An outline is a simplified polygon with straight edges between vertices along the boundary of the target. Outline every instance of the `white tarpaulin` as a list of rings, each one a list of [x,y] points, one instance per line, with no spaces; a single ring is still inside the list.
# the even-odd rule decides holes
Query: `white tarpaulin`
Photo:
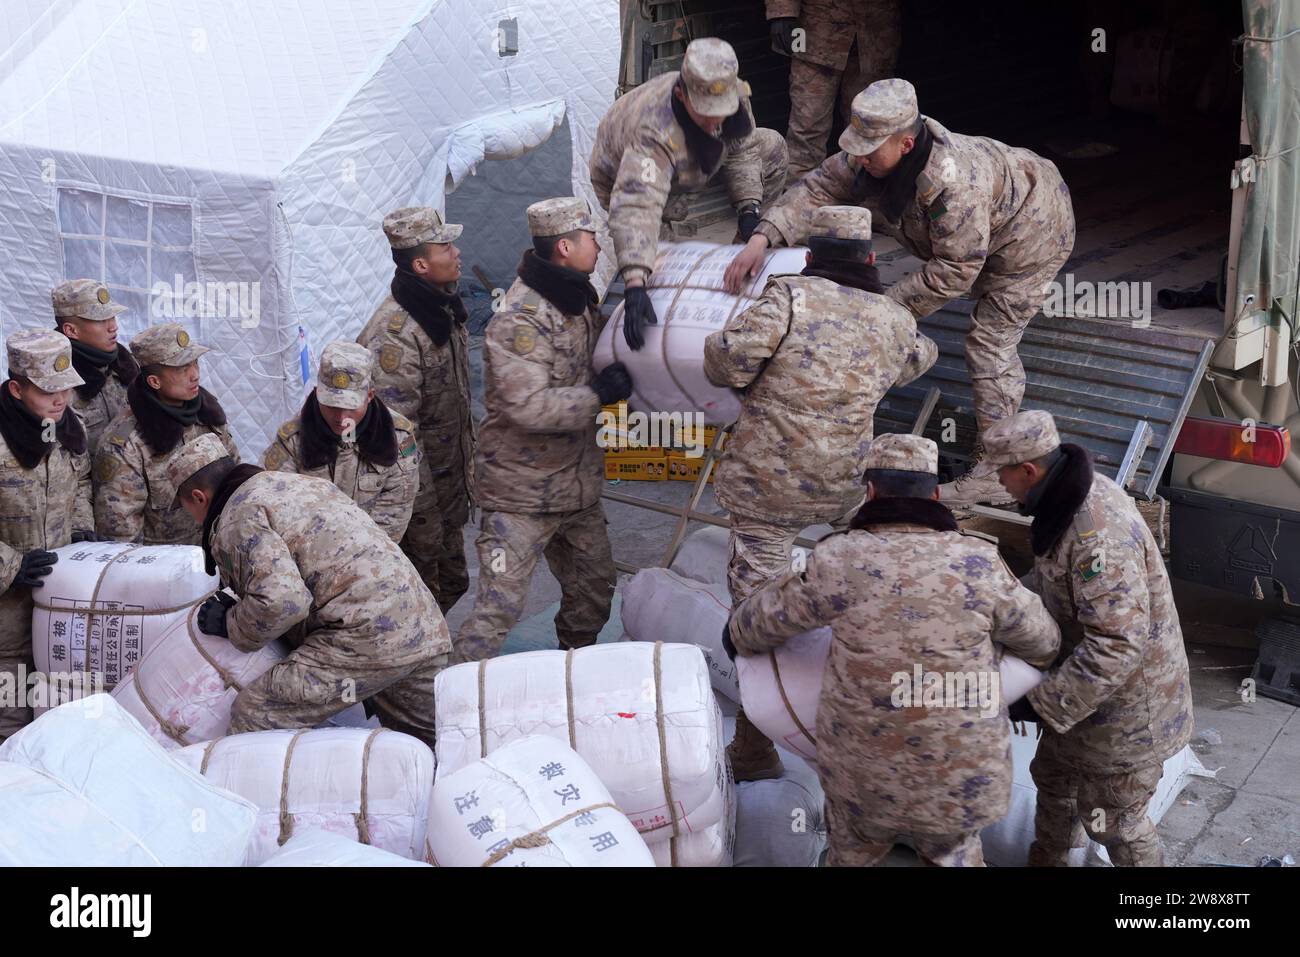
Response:
[[[177,293],[191,336],[215,349],[203,359],[204,382],[223,401],[245,458],[258,458],[279,424],[295,412],[315,368],[301,361],[303,347],[354,336],[386,294],[393,267],[380,222],[387,211],[410,204],[444,208],[446,193],[483,163],[517,157],[543,143],[562,122],[568,128],[571,190],[596,205],[586,171],[596,126],[615,93],[619,41],[617,4],[567,5],[535,0],[321,0],[309,5],[238,0],[59,0],[6,6],[0,21],[0,222],[0,338],[25,327],[51,328],[50,287],[67,278],[99,277],[130,310],[120,318],[122,341],[163,318]],[[466,218],[462,245],[488,241],[489,224]]]

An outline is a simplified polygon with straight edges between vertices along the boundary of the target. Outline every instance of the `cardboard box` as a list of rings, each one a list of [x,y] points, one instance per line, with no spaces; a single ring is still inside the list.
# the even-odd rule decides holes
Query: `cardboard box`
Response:
[[[693,482],[697,481],[705,459],[703,454],[697,457],[690,457],[680,452],[671,452],[666,456],[667,468],[667,476],[669,480]],[[708,482],[713,483],[715,468],[710,474]]]
[[[706,450],[712,446],[718,430],[716,426],[705,425],[699,431],[692,424],[684,424],[674,428],[674,445],[680,447],[699,444],[702,449]],[[702,432],[702,438],[696,434]]]
[[[667,477],[666,456],[662,453],[626,452],[614,454],[607,453],[605,457],[605,479],[612,480],[665,481]]]

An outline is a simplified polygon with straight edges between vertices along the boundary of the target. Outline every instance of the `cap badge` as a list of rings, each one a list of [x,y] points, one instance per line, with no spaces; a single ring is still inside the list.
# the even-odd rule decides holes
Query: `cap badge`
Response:
[[[53,366],[55,372],[62,372],[68,369],[70,362],[69,355],[60,353],[55,359]]]
[[[343,371],[336,371],[332,377],[331,382],[332,387],[338,389],[346,389],[351,383],[351,378],[347,372]]]
[[[99,303],[105,305],[109,304],[110,300],[110,294],[106,287],[101,286],[97,291],[96,297]]]
[[[190,343],[190,338],[187,332],[182,330],[177,333],[176,341],[179,346],[183,348],[188,346]]]

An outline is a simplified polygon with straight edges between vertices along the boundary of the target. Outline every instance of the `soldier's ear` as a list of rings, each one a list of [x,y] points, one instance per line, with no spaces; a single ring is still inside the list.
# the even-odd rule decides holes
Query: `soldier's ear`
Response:
[[[61,325],[60,331],[70,340],[75,340],[79,339],[79,333],[75,324],[70,321],[64,321]]]
[[[876,488],[872,481],[868,480],[866,484],[867,493],[867,500],[869,501],[873,500],[877,497]]]
[[[161,386],[161,380],[159,376],[155,374],[148,374],[145,379],[147,385],[151,388],[156,391],[160,390]]]
[[[13,399],[21,401],[22,396],[21,387],[18,382],[11,378],[7,383],[10,394]]]

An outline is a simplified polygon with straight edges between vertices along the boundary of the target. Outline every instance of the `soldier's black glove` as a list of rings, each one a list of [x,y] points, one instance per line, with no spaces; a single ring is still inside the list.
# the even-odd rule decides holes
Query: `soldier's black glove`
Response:
[[[591,387],[598,397],[601,405],[607,405],[618,402],[629,397],[632,391],[632,379],[624,363],[616,362],[601,370],[597,375]]]
[[[219,591],[202,603],[197,614],[197,621],[200,631],[208,635],[225,638],[229,638],[226,622],[226,617],[229,610],[237,602],[225,592]]]
[[[623,331],[628,346],[635,352],[644,346],[643,328],[647,324],[657,324],[657,316],[646,288],[642,286],[627,287],[624,296]]]
[[[94,531],[87,529],[78,529],[73,531],[71,538],[71,543],[88,542],[96,542],[98,539]]]
[[[793,33],[798,25],[798,19],[794,17],[778,17],[769,21],[769,25],[772,48],[775,52],[787,56],[793,56],[793,45],[794,40]]]
[[[737,230],[740,241],[746,244],[761,221],[757,206],[749,206],[739,212],[737,224]]]
[[[730,617],[724,625],[722,636],[722,645],[725,652],[734,663],[737,654],[737,650],[732,641],[730,635]]]
[[[1009,717],[1012,722],[1032,722],[1038,724],[1043,724],[1027,695],[1012,704],[1009,708]]]
[[[58,560],[58,556],[53,552],[41,549],[33,549],[23,555],[19,570],[10,587],[21,586],[33,588],[43,587],[43,578],[52,572],[52,567]]]

